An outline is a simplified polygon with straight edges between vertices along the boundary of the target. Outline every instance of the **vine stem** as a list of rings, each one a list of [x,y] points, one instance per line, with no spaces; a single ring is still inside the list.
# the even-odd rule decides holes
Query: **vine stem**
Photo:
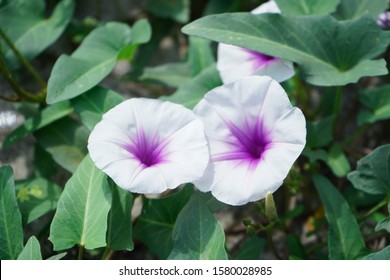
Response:
[[[105,250],[101,258],[101,260],[108,260],[112,254],[112,250],[110,246],[106,246]]]
[[[79,248],[78,256],[78,260],[82,260],[83,259],[84,247],[83,245],[80,245]]]
[[[361,217],[358,219],[359,223],[365,222],[364,221],[378,210],[385,206],[388,202],[389,202],[387,198],[386,198],[373,207],[366,213]]]
[[[273,239],[271,230],[266,230],[266,235],[270,245],[272,251],[276,258],[280,260],[283,259],[277,251],[275,244]]]
[[[27,70],[38,83],[41,87],[43,89],[47,87],[47,84],[35,69],[31,63],[22,55],[14,45],[13,43],[1,28],[0,29],[0,35],[11,49],[14,53],[18,59]]]
[[[336,94],[334,106],[333,111],[334,117],[335,115],[333,126],[333,130],[335,136],[337,132],[337,125],[339,121],[340,117],[341,102],[342,98],[343,90],[341,86],[338,86],[336,90]]]

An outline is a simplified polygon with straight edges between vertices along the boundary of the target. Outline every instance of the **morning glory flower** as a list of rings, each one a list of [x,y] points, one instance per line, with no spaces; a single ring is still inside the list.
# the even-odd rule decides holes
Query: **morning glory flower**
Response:
[[[91,133],[88,142],[88,148],[90,155],[96,166],[113,179],[118,186],[131,192],[147,194],[156,194],[176,187],[181,184],[193,181],[202,176],[209,160],[209,153],[202,123],[192,111],[180,105],[153,99],[139,98],[132,98],[121,103],[104,114],[102,119],[95,127]]]
[[[231,205],[241,205],[264,198],[269,191],[273,192],[281,186],[291,167],[304,148],[306,140],[306,126],[304,116],[300,109],[292,107],[287,95],[281,86],[274,80],[266,76],[250,76],[229,84],[218,87],[207,93],[194,109],[195,114],[203,121],[210,152],[210,162],[203,177],[194,183],[202,192],[210,191],[218,200]]]
[[[232,82],[246,76],[255,75],[264,75],[269,76],[279,82],[285,81],[295,74],[292,62],[285,61],[279,58],[270,56],[251,50],[231,45],[221,43],[218,45],[217,62],[217,69],[218,69],[222,80],[224,84]],[[253,14],[270,13],[280,13],[280,10],[274,1],[268,1],[252,11]]]
[[[377,23],[382,29],[386,30],[390,29],[390,12],[388,11],[387,11],[380,14],[377,19]]]

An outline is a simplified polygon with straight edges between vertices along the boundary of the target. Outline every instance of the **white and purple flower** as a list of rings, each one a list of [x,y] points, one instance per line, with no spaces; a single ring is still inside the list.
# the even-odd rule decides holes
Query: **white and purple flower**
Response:
[[[269,191],[273,192],[281,186],[292,165],[303,150],[306,140],[306,127],[304,115],[298,108],[292,107],[287,95],[281,86],[268,76],[250,76],[212,90],[204,97],[194,109],[195,114],[203,120],[206,136],[208,141],[211,159],[203,177],[194,184],[202,191],[210,191],[219,200],[230,205],[241,205],[264,198]]]
[[[155,194],[174,188],[181,184],[198,179],[202,176],[209,160],[209,155],[202,122],[196,117],[192,111],[180,105],[152,99],[140,98],[132,98],[121,103],[104,114],[102,120],[95,126],[88,140],[88,148],[90,155],[96,166],[102,170],[109,176],[122,188],[136,193]]]
[[[269,76],[279,82],[284,81],[292,77],[295,73],[292,62],[285,61],[279,58],[273,57],[251,50],[231,45],[220,43],[218,46],[218,50],[217,69],[219,70],[221,78],[224,84],[226,84],[247,76],[254,75],[262,75]],[[277,5],[274,1],[268,1],[252,11],[253,14],[270,13],[281,13]]]

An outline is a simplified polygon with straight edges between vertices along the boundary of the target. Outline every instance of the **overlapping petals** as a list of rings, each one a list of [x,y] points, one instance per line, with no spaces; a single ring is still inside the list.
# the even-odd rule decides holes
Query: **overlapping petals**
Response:
[[[96,166],[102,170],[109,176],[121,187],[132,192],[145,194],[160,193],[168,189],[174,188],[181,184],[198,179],[202,176],[209,160],[209,155],[202,122],[189,110],[180,105],[151,99],[139,98],[133,98],[122,103],[113,108],[104,115],[100,123],[95,126],[89,138],[88,147],[90,155]]]
[[[273,57],[251,50],[231,45],[220,43],[218,46],[218,52],[217,69],[219,70],[222,81],[226,84],[247,76],[254,75],[264,75],[269,76],[279,82],[285,81],[295,74],[292,62],[285,61],[279,58]],[[268,1],[252,11],[253,14],[270,13],[281,13],[277,5],[274,1]]]
[[[194,109],[195,114],[203,121],[206,135],[209,145],[211,159],[203,177],[194,183],[201,191],[211,191],[214,196],[221,201],[233,205],[241,205],[264,198],[268,191],[274,192],[282,184],[292,165],[304,148],[306,136],[305,118],[299,109],[292,107],[287,95],[283,89],[275,80],[265,76],[250,76],[229,84],[216,88],[208,93]]]

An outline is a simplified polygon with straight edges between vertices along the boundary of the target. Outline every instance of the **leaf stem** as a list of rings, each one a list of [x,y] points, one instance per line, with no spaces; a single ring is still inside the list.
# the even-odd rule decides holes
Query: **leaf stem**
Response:
[[[101,258],[101,260],[108,260],[111,256],[113,252],[110,246],[106,246],[105,250]]]
[[[283,259],[279,254],[276,248],[272,235],[272,230],[270,229],[268,230],[266,230],[266,235],[270,245],[271,249],[271,250],[277,259],[281,260],[282,259]]]
[[[388,199],[386,198],[373,207],[361,217],[358,220],[359,224],[363,223],[364,221],[377,211],[383,207],[388,203]]]
[[[335,136],[337,132],[337,125],[340,119],[340,115],[341,103],[343,93],[343,89],[340,85],[336,90],[336,94],[334,106],[333,111],[334,117],[335,115],[333,126],[333,132]]]
[[[43,79],[35,69],[31,63],[22,55],[14,45],[13,43],[1,28],[0,29],[0,35],[11,49],[13,51],[15,55],[21,63],[27,70],[38,83],[42,89],[46,88],[47,86],[46,82]]]
[[[78,256],[78,260],[82,260],[83,259],[84,247],[83,245],[80,245],[79,248]]]

